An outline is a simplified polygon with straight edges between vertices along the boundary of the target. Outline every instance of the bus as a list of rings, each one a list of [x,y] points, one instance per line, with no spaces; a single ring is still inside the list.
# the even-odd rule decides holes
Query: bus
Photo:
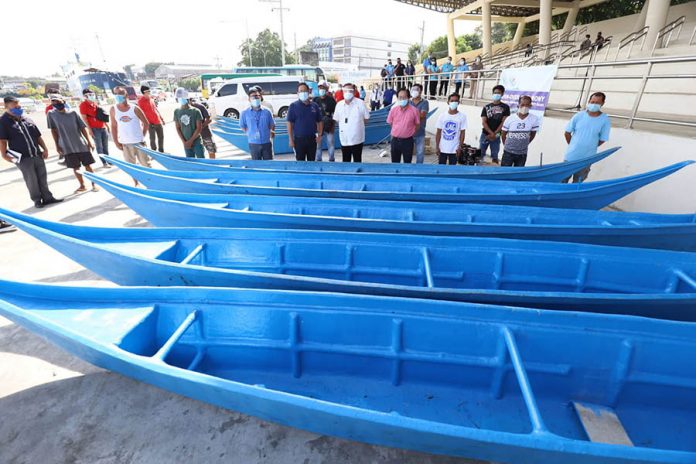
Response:
[[[318,93],[317,83],[325,78],[324,72],[321,68],[307,65],[286,65],[288,66],[265,67],[243,67],[233,68],[229,73],[208,73],[200,75],[203,98],[208,98],[219,85],[225,81],[237,78],[244,77],[277,76],[294,76],[301,77],[309,83],[315,93]]]

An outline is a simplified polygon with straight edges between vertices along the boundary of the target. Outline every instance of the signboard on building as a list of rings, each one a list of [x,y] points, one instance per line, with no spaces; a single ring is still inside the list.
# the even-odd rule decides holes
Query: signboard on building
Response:
[[[501,74],[500,83],[506,89],[502,101],[510,106],[512,113],[517,110],[519,98],[524,95],[531,97],[532,101],[532,108],[530,113],[535,114],[541,122],[548,103],[551,87],[557,72],[557,65],[547,65],[522,68],[508,68],[503,70]]]

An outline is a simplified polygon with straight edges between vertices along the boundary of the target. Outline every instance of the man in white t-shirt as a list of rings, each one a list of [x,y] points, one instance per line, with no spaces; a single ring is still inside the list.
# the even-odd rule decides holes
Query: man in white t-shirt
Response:
[[[365,126],[370,116],[364,101],[355,97],[355,89],[352,84],[348,83],[343,85],[343,95],[344,99],[337,103],[333,116],[338,125],[343,162],[361,162],[363,145],[365,140]]]
[[[437,122],[436,143],[436,149],[439,164],[444,164],[457,165],[457,157],[461,152],[461,148],[464,142],[465,134],[467,127],[467,119],[465,114],[458,112],[459,100],[459,95],[455,93],[449,96],[448,101],[448,111],[440,115]]]
[[[504,121],[501,139],[504,145],[504,151],[501,163],[501,166],[525,166],[527,155],[529,145],[533,140],[539,127],[539,119],[534,115],[529,113],[532,105],[532,99],[528,96],[520,96],[518,110]]]

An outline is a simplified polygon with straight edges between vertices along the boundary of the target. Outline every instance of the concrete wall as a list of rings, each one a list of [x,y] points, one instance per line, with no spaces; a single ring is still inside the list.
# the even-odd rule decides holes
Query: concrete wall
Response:
[[[603,147],[622,146],[621,150],[610,157],[593,166],[589,180],[602,180],[626,176],[660,168],[684,160],[691,159],[696,160],[696,133],[689,137],[684,137],[616,127],[621,124],[617,122],[612,129],[610,140]],[[691,165],[664,179],[645,187],[615,203],[615,207],[625,211],[665,213],[696,213],[696,165]],[[540,131],[530,147],[527,165],[538,165],[543,152],[543,164],[559,162],[563,160],[566,144],[563,134],[565,126],[570,118],[545,117]],[[459,106],[467,116],[469,127],[466,134],[466,142],[472,145],[477,145],[481,130],[481,107]],[[430,101],[431,109],[438,108],[437,112],[428,120],[427,128],[429,132],[435,133],[437,119],[441,111],[446,111],[446,103]]]

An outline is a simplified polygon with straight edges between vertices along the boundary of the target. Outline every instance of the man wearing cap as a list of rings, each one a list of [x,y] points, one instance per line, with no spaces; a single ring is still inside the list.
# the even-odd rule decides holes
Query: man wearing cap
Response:
[[[239,123],[240,127],[245,133],[248,139],[250,155],[253,160],[273,160],[272,140],[274,136],[275,125],[272,113],[261,105],[261,96],[259,91],[255,87],[249,88],[249,99],[250,107],[246,109],[241,113]]]
[[[114,141],[118,149],[123,151],[124,160],[130,163],[135,163],[136,159],[143,166],[150,167],[150,160],[149,156],[138,148],[144,145],[144,136],[148,133],[149,125],[147,119],[142,111],[139,107],[130,105],[127,99],[127,92],[124,86],[117,86],[113,91],[116,105],[112,107],[110,111],[111,129]],[[137,180],[133,179],[136,186],[138,185]]]
[[[181,106],[174,111],[174,119],[177,132],[184,145],[184,149],[186,157],[204,158],[204,152],[201,137],[203,118],[200,111],[190,105],[188,91],[180,86],[175,92],[175,97],[177,101]]]
[[[319,97],[313,100],[318,104],[322,111],[323,133],[322,139],[326,141],[330,163],[335,161],[334,126],[333,116],[336,106],[336,102],[329,92],[329,84],[324,79],[318,84],[319,92]],[[317,145],[316,156],[316,161],[322,161],[322,141],[320,140]]]
[[[84,99],[79,106],[80,113],[84,122],[90,130],[95,145],[96,151],[99,156],[104,168],[110,168],[111,164],[106,161],[101,155],[108,155],[108,134],[107,129],[108,115],[99,107],[95,93],[87,87],[83,92]]]
[[[159,111],[155,102],[151,96],[151,90],[149,86],[143,85],[141,89],[142,96],[137,101],[137,105],[143,112],[149,124],[149,132],[150,148],[154,151],[164,152],[163,145],[164,133],[163,129],[164,121]]]
[[[23,110],[18,100],[13,97],[4,97],[5,112],[0,118],[0,155],[4,160],[15,163],[22,173],[31,198],[36,208],[42,208],[46,205],[62,201],[62,199],[56,199],[50,191],[48,186],[46,169],[44,159],[48,158],[48,150],[36,125],[30,120],[23,116]]]
[[[248,92],[250,92],[253,90],[257,91],[261,101],[261,107],[263,107],[267,109],[272,113],[270,114],[274,114],[274,110],[272,105],[266,101],[264,100],[262,87],[259,85],[255,85],[250,88]]]
[[[87,127],[82,119],[73,111],[67,111],[62,97],[54,97],[51,103],[54,109],[48,113],[47,118],[48,127],[51,131],[58,153],[64,156],[67,167],[73,170],[75,176],[79,183],[79,187],[74,193],[81,193],[86,191],[83,178],[79,171],[81,164],[89,172],[93,172],[91,165],[95,162],[90,151],[94,148],[87,132]],[[92,182],[92,191],[98,191],[96,185]]]
[[[365,138],[365,125],[369,118],[369,113],[363,101],[354,97],[355,90],[352,84],[348,83],[343,85],[344,101],[337,103],[333,118],[338,124],[343,162],[362,162],[362,151]]]

